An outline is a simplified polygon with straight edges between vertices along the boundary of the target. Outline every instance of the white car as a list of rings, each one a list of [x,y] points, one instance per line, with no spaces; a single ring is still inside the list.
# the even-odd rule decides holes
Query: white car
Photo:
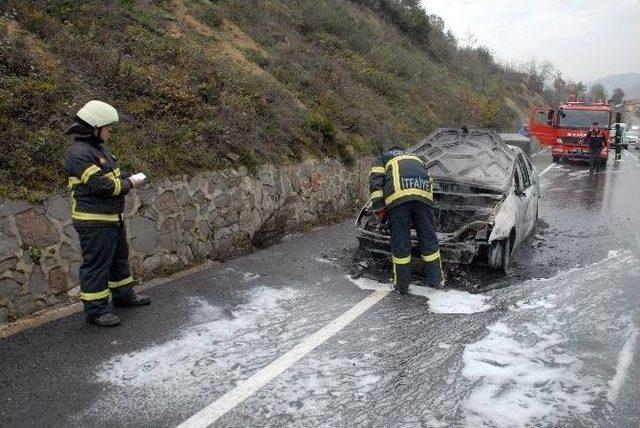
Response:
[[[638,144],[638,143],[640,139],[640,129],[633,129],[633,128],[629,131],[628,131],[626,136],[627,140],[629,146],[635,146],[636,150],[640,148]]]
[[[433,181],[435,227],[438,237],[442,259],[446,262],[487,265],[496,269],[505,270],[509,265],[511,256],[518,247],[533,231],[537,223],[540,188],[538,171],[519,147],[507,145],[495,131],[484,129],[470,129],[467,133],[460,129],[443,128],[435,131],[422,141],[408,150],[424,159]],[[390,234],[386,225],[379,222],[373,212],[370,200],[362,209],[356,221],[357,236],[360,247],[363,251],[390,255]],[[418,254],[417,243],[414,234],[413,253]]]

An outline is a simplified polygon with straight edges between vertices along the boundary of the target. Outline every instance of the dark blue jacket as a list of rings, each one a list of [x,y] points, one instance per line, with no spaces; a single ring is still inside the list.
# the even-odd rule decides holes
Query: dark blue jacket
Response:
[[[378,156],[375,161],[370,173],[370,190],[374,209],[385,207],[389,209],[408,201],[418,201],[431,204],[433,200],[432,182],[424,162],[421,158],[413,154],[409,154],[402,150],[393,150]]]
[[[94,128],[78,119],[74,124],[67,129],[67,133],[74,138],[74,142],[67,155],[65,163],[65,170],[69,177],[69,186],[72,198],[72,218],[75,223],[94,224],[116,224],[121,221],[121,215],[124,209],[125,196],[130,190],[132,186],[127,178],[129,174],[121,172],[117,160],[93,133]]]

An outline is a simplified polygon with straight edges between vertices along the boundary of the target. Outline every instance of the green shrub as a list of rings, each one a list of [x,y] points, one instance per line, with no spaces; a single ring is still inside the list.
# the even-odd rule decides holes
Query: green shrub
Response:
[[[336,125],[333,120],[322,113],[318,111],[314,111],[309,114],[307,118],[307,122],[310,129],[320,134],[322,141],[325,145],[331,145],[335,142],[337,131]]]
[[[246,146],[242,146],[238,149],[238,153],[240,156],[240,160],[241,164],[245,166],[250,174],[254,176],[258,173],[259,169],[259,163],[255,156],[254,151],[250,148]]]
[[[209,26],[213,28],[219,27],[223,24],[224,18],[223,13],[218,6],[214,5],[210,5],[199,14],[200,20]]]

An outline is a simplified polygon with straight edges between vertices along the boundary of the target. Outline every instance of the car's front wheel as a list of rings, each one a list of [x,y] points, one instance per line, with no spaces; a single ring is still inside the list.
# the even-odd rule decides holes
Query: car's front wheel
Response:
[[[489,249],[488,254],[488,265],[492,268],[501,270],[506,272],[510,262],[510,258],[511,242],[510,238],[505,238],[507,239],[497,240],[492,242]]]

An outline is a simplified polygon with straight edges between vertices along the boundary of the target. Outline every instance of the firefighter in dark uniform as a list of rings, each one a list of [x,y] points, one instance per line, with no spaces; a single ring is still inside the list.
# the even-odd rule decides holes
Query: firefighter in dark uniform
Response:
[[[120,170],[116,159],[103,144],[110,138],[111,124],[118,121],[118,114],[115,108],[103,102],[94,100],[89,102],[78,111],[73,123],[65,132],[74,138],[74,142],[66,157],[65,168],[69,178],[72,200],[72,222],[79,236],[83,260],[79,273],[81,292],[80,297],[83,302],[87,322],[102,326],[117,326],[121,320],[108,307],[110,295],[114,306],[141,306],[150,304],[150,297],[135,294],[133,287],[135,282],[131,275],[128,258],[128,249],[122,215],[126,195],[131,189],[142,185],[143,178],[125,173]]]
[[[401,294],[407,294],[411,278],[410,264],[412,257],[412,249],[411,230],[413,225],[416,231],[421,258],[426,264],[426,280],[429,285],[440,288],[444,286],[445,279],[443,273],[432,208],[433,198],[431,180],[423,160],[417,156],[409,154],[399,147],[394,147],[377,158],[370,173],[370,188],[373,207],[379,219],[388,218],[391,235],[391,247],[394,277],[394,289]]]
[[[590,165],[589,173],[593,173],[595,167],[595,171],[600,172],[601,160],[600,155],[603,147],[605,144],[606,137],[602,130],[598,127],[598,123],[594,122],[584,138],[585,143],[589,145],[590,154],[589,167]]]

